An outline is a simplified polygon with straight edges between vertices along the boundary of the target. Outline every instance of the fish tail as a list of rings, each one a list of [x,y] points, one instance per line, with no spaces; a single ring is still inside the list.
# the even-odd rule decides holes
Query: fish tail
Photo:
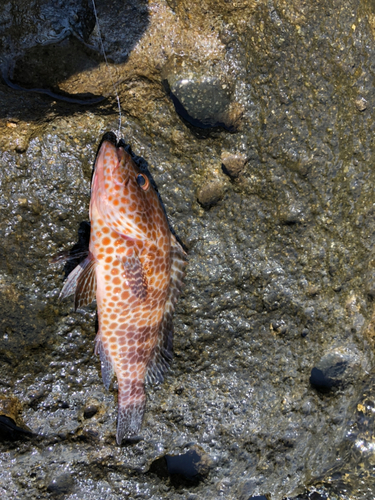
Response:
[[[141,428],[145,407],[146,399],[143,381],[138,379],[122,379],[118,379],[119,384],[118,403],[118,410],[117,431],[116,442],[120,445],[123,438],[127,437],[128,438],[137,435]]]
[[[117,429],[116,440],[117,444],[120,445],[124,437],[129,437],[137,435],[139,432],[142,424],[145,407],[145,397],[141,400],[137,400],[130,402],[126,402],[126,404],[119,404],[118,409]]]

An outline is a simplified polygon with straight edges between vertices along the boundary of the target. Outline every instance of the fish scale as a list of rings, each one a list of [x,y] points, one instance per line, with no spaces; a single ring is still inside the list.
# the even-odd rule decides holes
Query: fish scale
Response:
[[[88,257],[69,276],[61,292],[62,298],[75,293],[75,307],[83,307],[96,298],[97,303],[99,328],[97,333],[95,351],[100,357],[103,382],[107,390],[115,373],[118,383],[118,399],[117,444],[121,443],[122,439],[137,434],[141,428],[145,406],[145,381],[161,381],[172,357],[172,344],[173,330],[172,317],[175,304],[180,293],[186,260],[185,253],[170,230],[161,202],[146,176],[140,172],[130,155],[121,146],[117,146],[114,134],[106,133],[102,141],[96,160],[92,182],[90,208],[91,231]]]

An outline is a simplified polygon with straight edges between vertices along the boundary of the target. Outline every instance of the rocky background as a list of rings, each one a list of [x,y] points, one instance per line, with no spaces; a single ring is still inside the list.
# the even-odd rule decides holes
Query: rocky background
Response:
[[[0,361],[0,497],[6,499],[207,499],[272,500],[367,499],[375,497],[374,391],[375,287],[375,181],[374,154],[375,2],[368,0],[199,0],[132,0],[96,1],[108,66],[104,60],[91,1],[3,0],[0,5]],[[175,359],[163,385],[148,388],[148,402],[141,439],[116,446],[116,387],[106,393],[101,381],[99,362],[93,352],[95,332],[95,306],[74,314],[72,301],[59,302],[58,297],[68,266],[50,264],[53,254],[87,243],[90,176],[96,151],[104,131],[119,129],[114,84],[118,90],[122,111],[121,133],[141,167],[148,170],[157,184],[172,226],[189,252],[185,289],[178,303],[175,318]]]

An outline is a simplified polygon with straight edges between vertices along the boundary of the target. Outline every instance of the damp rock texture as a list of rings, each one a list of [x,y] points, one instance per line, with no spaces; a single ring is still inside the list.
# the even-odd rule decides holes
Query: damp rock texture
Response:
[[[65,498],[69,500],[122,499],[290,499],[345,498],[361,500],[375,497],[373,436],[375,315],[374,310],[375,175],[373,62],[375,58],[375,13],[373,1],[313,0],[235,1],[139,0],[107,2],[96,0],[108,67],[104,63],[91,3],[9,0],[0,7],[1,108],[0,119],[0,398],[2,402],[0,448],[0,497],[6,499]],[[175,232],[187,248],[189,259],[184,290],[175,310],[174,360],[163,384],[147,387],[147,406],[141,438],[116,446],[116,386],[106,391],[101,381],[99,359],[94,355],[95,305],[74,313],[72,300],[57,300],[70,265],[49,263],[52,256],[62,251],[87,245],[91,168],[103,132],[118,129],[118,115],[112,80],[117,86],[122,109],[121,133],[140,164],[152,174]]]

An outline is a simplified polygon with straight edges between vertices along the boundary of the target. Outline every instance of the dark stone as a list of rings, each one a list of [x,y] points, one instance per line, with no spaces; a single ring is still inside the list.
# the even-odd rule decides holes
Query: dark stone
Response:
[[[337,383],[328,376],[325,375],[323,371],[319,369],[314,367],[311,372],[310,381],[311,385],[320,390],[323,392],[327,392],[335,386],[337,386]]]
[[[175,82],[170,87],[172,100],[178,113],[186,120],[195,126],[203,128],[222,126],[226,128],[230,128],[226,115],[230,100],[227,90],[222,82],[217,78],[208,76],[208,77],[195,78],[187,79],[183,77]]]
[[[89,418],[93,417],[97,412],[98,410],[98,406],[94,404],[90,404],[84,408],[84,418],[88,419]]]
[[[47,492],[57,495],[65,495],[71,493],[74,487],[74,481],[69,473],[64,473],[56,477],[51,480],[47,487]]]
[[[338,351],[335,351],[324,356],[311,371],[310,381],[311,385],[321,392],[325,393],[329,392],[333,389],[342,389],[353,383],[357,378],[359,370],[359,362],[357,358],[354,354],[346,353],[342,353]]]
[[[185,453],[176,455],[170,455],[168,454],[155,460],[151,465],[149,471],[156,474],[161,478],[165,479],[170,477],[172,482],[175,486],[183,485],[188,486],[194,483],[197,484],[208,474],[210,461],[206,455],[202,452],[193,448]]]
[[[200,471],[199,467],[199,463],[201,459],[200,455],[194,450],[190,450],[184,454],[176,455],[165,455],[168,470],[169,474],[178,474],[182,475],[188,479],[192,479],[198,475]]]

